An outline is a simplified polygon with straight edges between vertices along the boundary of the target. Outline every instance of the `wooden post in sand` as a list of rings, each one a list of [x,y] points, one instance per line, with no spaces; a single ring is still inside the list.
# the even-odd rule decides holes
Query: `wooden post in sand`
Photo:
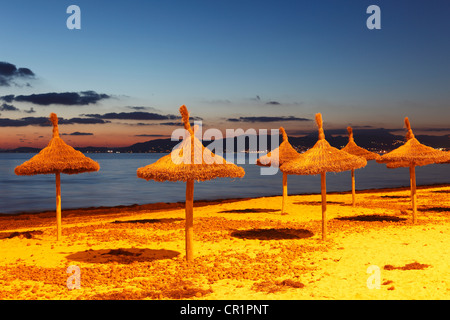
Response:
[[[405,117],[405,126],[407,130],[406,137],[407,141],[401,146],[382,156],[377,162],[386,164],[388,168],[409,167],[410,177],[411,197],[413,216],[413,223],[416,223],[417,205],[416,185],[415,168],[417,166],[422,166],[435,163],[445,163],[446,161],[450,162],[449,154],[444,151],[438,150],[420,143],[415,137],[410,124],[408,117]]]
[[[56,210],[57,230],[57,241],[61,240],[61,233],[62,228],[61,223],[61,196],[60,177],[60,172],[55,173],[56,179]]]
[[[327,235],[326,194],[326,172],[339,172],[348,170],[361,168],[367,164],[367,160],[362,157],[356,156],[333,147],[326,141],[323,126],[323,122],[321,114],[317,112],[316,117],[316,121],[319,133],[318,140],[314,146],[305,152],[299,157],[283,164],[279,169],[284,173],[289,174],[312,175],[321,174],[321,180],[322,212],[322,240],[326,240]]]
[[[322,240],[326,240],[327,229],[326,204],[326,172],[322,172],[324,173],[321,173],[321,185],[322,205]]]
[[[355,169],[353,169],[351,170],[352,186],[352,206],[355,207],[355,201],[356,203],[355,197],[356,199],[355,194]]]
[[[186,192],[185,215],[185,232],[186,254],[186,261],[193,261],[193,204],[194,184],[194,180],[188,180],[186,186]]]
[[[282,215],[285,214],[286,203],[287,197],[287,174],[285,173],[283,173],[283,180],[282,178],[283,187],[282,204],[282,208],[281,213]]]
[[[61,240],[61,197],[60,174],[76,174],[86,172],[92,172],[100,170],[99,164],[81,153],[65,143],[59,136],[58,119],[56,113],[50,113],[50,119],[53,125],[53,136],[48,145],[29,160],[16,167],[14,171],[17,175],[54,174],[55,174],[56,194],[56,209],[57,231],[57,240]]]
[[[288,140],[288,137],[283,127],[280,127],[279,129],[282,135],[283,140],[279,146],[279,147],[275,149],[263,156],[256,160],[256,164],[260,166],[267,166],[280,167],[282,164],[292,160],[298,159],[301,155],[291,146]],[[281,215],[286,215],[286,205],[288,193],[287,192],[287,174],[283,172],[282,181],[283,190],[282,193],[282,202]]]
[[[416,187],[415,167],[414,165],[413,165],[411,165],[409,169],[410,171],[410,178],[411,196],[412,206],[413,220],[413,224],[416,223],[417,200]]]
[[[226,161],[218,155],[214,155],[211,151],[203,146],[201,141],[195,137],[196,127],[192,128],[189,121],[189,113],[186,106],[182,105],[179,110],[185,127],[185,137],[181,143],[168,155],[164,156],[152,164],[137,169],[137,177],[147,180],[166,181],[182,181],[186,182],[185,221],[185,231],[186,259],[189,263],[194,260],[193,247],[193,209],[194,187],[194,181],[202,181],[225,177],[232,178],[243,177],[245,173],[244,169]]]

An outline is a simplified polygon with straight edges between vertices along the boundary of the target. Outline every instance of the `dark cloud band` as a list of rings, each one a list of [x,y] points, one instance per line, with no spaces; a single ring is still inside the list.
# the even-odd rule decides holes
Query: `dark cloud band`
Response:
[[[64,133],[60,134],[62,135],[75,136],[90,136],[94,135],[93,133],[77,132],[79,131],[68,134]]]
[[[26,68],[18,68],[13,64],[6,62],[0,62],[0,86],[10,86],[12,83],[17,85],[16,80],[30,79],[35,77],[35,75],[30,69]]]
[[[118,113],[114,112],[103,114],[83,114],[83,116],[99,119],[118,120],[141,120],[139,121],[146,120],[178,120],[182,118],[180,116],[168,114],[166,115],[150,112],[141,112],[135,111],[137,112],[122,112]],[[199,117],[191,117],[191,119],[196,120],[203,120]]]
[[[258,122],[273,122],[294,121],[313,121],[310,119],[304,118],[300,118],[292,116],[271,117],[264,116],[261,116],[257,117],[246,117],[232,118],[228,118],[227,121],[232,122],[249,122],[253,123]]]
[[[4,103],[0,105],[0,111],[19,111],[19,109],[12,105],[5,103]]]
[[[36,126],[50,126],[52,125],[48,117],[23,117],[25,118],[18,119],[0,118],[0,127],[15,127]],[[58,120],[59,124],[102,124],[109,123],[111,122],[100,119],[73,118],[69,119],[59,118]]]
[[[110,98],[110,96],[106,94],[100,94],[93,91],[85,91],[81,92],[72,92],[54,93],[56,92],[39,94],[23,95],[13,96],[15,95],[8,95],[0,97],[0,99],[6,102],[10,103],[14,101],[17,102],[25,102],[32,103],[37,105],[46,106],[54,104],[72,106],[80,106],[84,105],[95,104],[101,100]]]
[[[114,112],[103,114],[104,115],[98,114],[85,114],[84,116],[92,118],[103,119],[114,120],[112,119],[121,120],[171,120],[180,119],[180,117],[175,115],[163,115],[155,113],[149,112],[141,112],[135,111],[137,112],[122,112],[118,113]]]

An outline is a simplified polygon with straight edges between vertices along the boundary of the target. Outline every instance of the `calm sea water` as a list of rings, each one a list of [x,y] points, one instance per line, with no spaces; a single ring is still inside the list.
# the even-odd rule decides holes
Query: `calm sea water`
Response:
[[[99,172],[72,175],[61,174],[62,209],[98,206],[110,206],[155,203],[160,202],[183,202],[185,198],[185,182],[164,182],[146,181],[136,177],[136,169],[154,162],[166,154],[87,154],[99,163],[101,167]],[[20,176],[14,175],[14,168],[32,157],[35,154],[18,154],[0,153],[0,214],[9,214],[21,212],[36,212],[55,209],[55,175]],[[260,167],[246,161],[247,164],[243,164],[246,174],[244,178],[233,179],[227,178],[195,183],[194,200],[206,200],[282,195],[282,172],[272,176],[260,175]],[[391,187],[409,186],[409,172],[408,168],[387,169],[385,165],[370,161],[366,167],[356,170],[356,190]],[[417,185],[450,183],[450,166],[446,164],[416,167]],[[320,193],[320,176],[299,176],[293,175],[288,177],[288,194]],[[351,181],[350,172],[327,173],[327,191],[351,191]]]

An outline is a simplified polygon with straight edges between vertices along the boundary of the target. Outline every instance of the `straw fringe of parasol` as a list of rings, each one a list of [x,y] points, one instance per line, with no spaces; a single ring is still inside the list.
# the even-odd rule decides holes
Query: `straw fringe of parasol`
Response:
[[[81,152],[66,144],[59,136],[58,121],[56,113],[52,113],[50,116],[53,126],[53,136],[48,145],[32,158],[21,165],[15,168],[15,173],[18,175],[54,174],[58,173],[71,174],[76,174],[86,172],[98,171],[100,168],[99,164],[93,160],[85,156]]]
[[[216,178],[237,177],[242,178],[245,174],[244,169],[226,161],[223,157],[214,154],[208,149],[204,147],[200,140],[195,137],[195,132],[196,128],[192,129],[189,123],[189,113],[184,105],[179,109],[185,124],[186,135],[181,144],[168,155],[161,158],[154,163],[138,169],[137,174],[138,177],[146,180],[153,180],[161,182],[166,181],[187,181],[192,180],[201,181],[210,180]],[[193,154],[190,150],[194,150]]]
[[[226,161],[221,157],[212,153],[209,149],[205,148],[199,140],[195,137],[194,132],[189,122],[189,113],[185,105],[179,108],[186,131],[185,140],[174,150],[170,154],[163,157],[154,163],[138,169],[137,174],[138,177],[148,180],[152,179],[156,181],[186,181],[186,194],[185,211],[186,219],[185,223],[186,251],[186,261],[193,261],[193,206],[194,180],[201,181],[209,180],[220,177],[241,178],[245,175],[244,169]]]
[[[349,140],[346,146],[343,148],[341,150],[353,155],[361,157],[366,159],[367,161],[372,160],[380,159],[380,155],[376,154],[378,153],[371,152],[359,146],[355,143],[353,135],[353,131],[351,127],[347,127],[347,129],[349,136]],[[351,169],[352,189],[352,206],[355,206],[356,202],[355,176],[354,169]]]
[[[284,163],[295,159],[301,156],[292,146],[288,141],[288,137],[283,127],[280,127],[279,129],[282,135],[283,140],[279,147],[273,150],[264,156],[257,159],[256,164],[260,166],[271,166],[278,167]],[[282,182],[283,186],[283,190],[282,205],[281,214],[285,214],[285,210],[287,198],[287,173],[283,173],[283,178]]]
[[[448,153],[433,148],[422,144],[416,139],[412,131],[409,119],[405,116],[405,125],[408,130],[406,136],[407,140],[405,144],[394,150],[382,156],[376,161],[379,163],[388,163],[390,168],[407,167],[412,166],[422,166],[435,163],[442,163],[450,160]]]
[[[50,119],[53,125],[53,136],[48,145],[29,160],[20,165],[15,168],[15,174],[20,175],[55,174],[56,194],[57,235],[57,240],[61,240],[61,201],[60,178],[60,173],[69,174],[76,174],[86,172],[92,172],[100,170],[99,164],[93,160],[85,156],[81,152],[66,144],[59,136],[58,119],[56,113],[50,113]]]
[[[357,157],[333,147],[325,139],[324,131],[323,130],[322,117],[319,112],[316,116],[316,121],[319,128],[319,139],[313,147],[301,155],[300,161],[290,161],[284,164],[280,168],[281,170],[289,174],[312,175],[320,174],[326,172],[340,172],[352,169],[352,168],[357,169],[365,166],[368,162],[363,158]]]
[[[283,140],[279,147],[275,149],[263,156],[258,159],[257,160],[256,164],[260,166],[274,166],[278,167],[284,163],[295,159],[300,155],[292,146],[288,141],[288,137],[283,127],[278,128],[282,134]]]
[[[321,174],[322,217],[322,239],[325,240],[327,232],[326,201],[326,172],[338,172],[360,168],[366,165],[367,161],[363,158],[352,155],[346,152],[333,147],[325,140],[322,117],[320,113],[315,115],[319,133],[319,139],[315,145],[296,159],[288,162],[280,166],[280,170],[288,174],[311,175]]]
[[[357,145],[354,140],[353,131],[351,127],[347,127],[347,129],[349,136],[349,140],[346,146],[343,148],[341,150],[351,154],[354,155],[365,158],[367,160],[375,160],[380,158],[380,155],[376,153],[367,150]]]
[[[405,117],[405,124],[407,131],[406,137],[407,141],[400,147],[382,156],[377,162],[382,163],[386,163],[387,167],[390,168],[409,167],[410,177],[411,196],[413,219],[413,223],[416,223],[417,204],[416,181],[415,166],[422,166],[435,163],[444,163],[450,160],[449,153],[435,149],[422,144],[416,139],[411,128],[410,122],[408,117]]]
[[[446,164],[450,163],[450,151],[447,151],[447,155],[449,158],[449,160],[444,162],[441,163],[446,163]]]

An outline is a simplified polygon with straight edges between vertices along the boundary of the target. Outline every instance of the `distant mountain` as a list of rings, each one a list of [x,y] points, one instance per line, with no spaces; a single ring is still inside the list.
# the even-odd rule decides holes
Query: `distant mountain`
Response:
[[[362,147],[375,152],[384,152],[393,150],[403,144],[405,140],[404,136],[391,134],[387,129],[355,129],[354,134],[355,142]],[[106,152],[135,153],[147,153],[151,152],[160,153],[168,153],[181,141],[171,141],[171,139],[156,139],[148,141],[134,144],[127,147],[117,147],[113,148],[103,147],[91,147],[75,148],[84,153]],[[227,146],[234,146],[232,152],[247,151],[272,150],[270,135],[267,139],[267,145],[263,145],[262,141],[259,141],[258,136],[253,135],[239,138],[227,138],[214,141],[208,141],[204,140],[203,143],[206,147],[221,146],[224,153],[227,152]],[[423,144],[436,148],[450,149],[450,135],[437,136],[419,135],[415,137]],[[313,146],[317,141],[318,137],[318,133],[313,133],[300,137],[289,137],[289,143],[300,152],[305,151]],[[341,130],[325,132],[326,140],[333,146],[340,149],[346,145],[348,141],[346,131]],[[31,153],[40,152],[38,148],[22,147],[10,150],[4,150],[3,152]],[[256,140],[256,149],[249,150],[250,139]],[[241,148],[237,143],[243,139],[245,145]],[[279,145],[282,141],[281,135],[278,138]]]
[[[137,143],[132,145],[128,147],[116,148],[116,151],[123,152],[143,153],[150,152],[170,152],[173,148],[175,146],[180,142],[178,141],[171,141],[171,139],[154,139],[156,140],[145,141],[147,142]]]
[[[20,147],[15,149],[9,150],[2,150],[2,152],[15,153],[37,153],[42,149],[37,148],[27,147]]]

